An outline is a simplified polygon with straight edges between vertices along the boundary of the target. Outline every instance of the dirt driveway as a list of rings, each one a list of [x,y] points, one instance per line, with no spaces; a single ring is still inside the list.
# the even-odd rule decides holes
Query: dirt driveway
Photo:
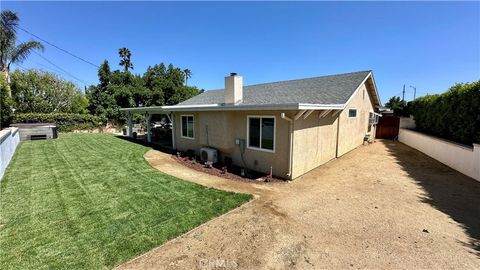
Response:
[[[119,267],[121,269],[340,269],[441,269],[480,269],[480,183],[458,173],[418,152],[398,142],[380,141],[372,145],[361,147],[308,173],[290,183],[258,184],[227,180],[190,170],[177,163],[167,155],[156,151],[149,151],[145,157],[153,166],[169,174],[205,185],[227,190],[257,194],[255,200],[205,224]]]

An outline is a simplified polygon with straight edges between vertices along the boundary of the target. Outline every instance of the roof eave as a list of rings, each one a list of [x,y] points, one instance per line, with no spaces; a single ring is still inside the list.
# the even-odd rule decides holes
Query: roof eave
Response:
[[[290,104],[257,104],[249,105],[239,104],[235,105],[223,104],[192,105],[186,105],[164,106],[163,109],[167,111],[173,111],[171,112],[180,111],[221,111],[244,110],[340,110],[344,108],[345,104],[318,104],[296,103]]]

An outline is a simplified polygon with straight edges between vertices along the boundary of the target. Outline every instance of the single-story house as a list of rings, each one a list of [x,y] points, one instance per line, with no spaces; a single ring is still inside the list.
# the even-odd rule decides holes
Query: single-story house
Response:
[[[365,140],[372,140],[375,135],[375,130],[379,115],[378,110],[381,105],[374,79],[371,71],[357,72],[244,86],[242,77],[233,72],[225,78],[225,89],[207,91],[199,95],[173,106],[127,108],[121,109],[128,113],[130,120],[132,113],[145,113],[148,121],[151,114],[167,113],[172,122],[172,147],[181,151],[194,150],[198,155],[203,147],[216,149],[220,161],[228,157],[235,165],[244,166],[251,170],[268,173],[272,171],[274,176],[289,179],[293,179],[329,161],[342,155],[363,144]],[[131,135],[131,119],[129,125]],[[147,137],[150,141],[150,131]]]

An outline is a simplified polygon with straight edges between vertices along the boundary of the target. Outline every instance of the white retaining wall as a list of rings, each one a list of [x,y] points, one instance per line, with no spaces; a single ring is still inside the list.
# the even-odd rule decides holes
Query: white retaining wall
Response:
[[[399,133],[399,141],[407,145],[420,151],[446,165],[458,171],[479,181],[480,181],[480,144],[473,144],[473,147],[465,146],[445,140],[437,138],[414,131],[406,129],[400,128]]]
[[[6,169],[10,161],[13,156],[20,139],[19,135],[18,128],[9,128],[0,130],[0,182]]]
[[[413,116],[409,116],[411,117],[400,117],[400,121],[399,126],[401,128],[410,129],[414,129],[416,128],[415,119],[414,121]]]

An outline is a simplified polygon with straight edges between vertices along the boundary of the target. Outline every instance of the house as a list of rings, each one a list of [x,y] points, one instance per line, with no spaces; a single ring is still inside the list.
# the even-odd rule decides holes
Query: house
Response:
[[[323,164],[352,150],[375,136],[375,126],[378,120],[378,109],[381,105],[372,72],[368,71],[358,72],[244,86],[242,77],[234,73],[225,78],[225,89],[208,91],[174,106],[127,108],[121,110],[128,112],[130,120],[132,113],[145,113],[148,121],[151,114],[163,113],[168,115],[173,124],[172,139],[172,147],[181,151],[194,150],[199,154],[201,147],[209,147],[218,150],[220,160],[229,157],[234,164],[253,170],[268,173],[271,169],[274,175],[282,178],[293,179]],[[149,130],[147,139],[151,140]]]

